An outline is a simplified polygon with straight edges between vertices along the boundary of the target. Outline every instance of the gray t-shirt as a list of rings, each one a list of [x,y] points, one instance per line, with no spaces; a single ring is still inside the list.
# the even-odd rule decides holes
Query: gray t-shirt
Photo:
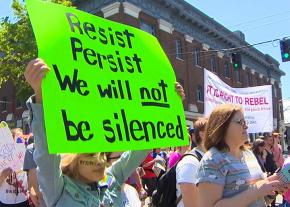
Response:
[[[213,147],[204,155],[201,161],[198,169],[197,174],[196,184],[206,182],[218,184],[224,186],[223,198],[227,198],[232,197],[248,189],[249,185],[254,183],[259,180],[263,179],[264,177],[263,173],[253,153],[249,150],[245,150],[242,155],[242,159],[238,159],[233,156],[227,152],[220,151]],[[251,203],[248,207],[266,207],[265,203],[264,198],[260,198],[255,201]]]
[[[33,143],[29,145],[28,145],[26,150],[25,155],[24,161],[23,168],[24,171],[28,171],[28,170],[37,168],[37,166],[33,158],[33,154],[35,147],[34,149],[34,145]]]

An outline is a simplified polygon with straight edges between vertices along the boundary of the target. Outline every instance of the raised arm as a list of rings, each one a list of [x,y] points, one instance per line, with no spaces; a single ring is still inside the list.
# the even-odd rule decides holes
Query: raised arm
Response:
[[[125,181],[131,174],[141,163],[145,158],[150,151],[151,150],[143,150],[139,151],[128,151],[124,152],[120,158],[108,169],[109,173],[111,173],[117,180],[120,184],[124,183]]]
[[[57,202],[63,190],[64,183],[60,167],[60,155],[52,154],[48,154],[48,149],[43,116],[42,100],[41,89],[41,82],[48,68],[44,62],[40,59],[36,59],[31,61],[27,66],[25,72],[25,76],[26,80],[30,85],[33,89],[35,93],[35,97],[31,97],[28,102],[27,105],[30,110],[30,114],[32,119],[31,124],[32,131],[34,135],[35,143],[34,159],[38,167],[37,170],[38,179],[41,191],[43,192],[44,199],[48,206],[54,206]]]

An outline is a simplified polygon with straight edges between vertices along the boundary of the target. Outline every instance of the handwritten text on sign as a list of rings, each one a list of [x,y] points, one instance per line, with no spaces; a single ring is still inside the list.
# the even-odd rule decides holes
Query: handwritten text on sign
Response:
[[[122,151],[129,149],[149,149],[166,146],[175,146],[186,145],[188,142],[183,108],[180,97],[175,90],[175,76],[171,65],[156,38],[147,33],[132,27],[107,20],[75,9],[36,0],[27,0],[27,6],[39,49],[39,56],[43,58],[51,69],[43,82],[43,99],[46,131],[50,153],[65,152]],[[43,15],[43,13],[53,13],[54,15]],[[42,8],[41,13],[38,8]]]
[[[15,171],[19,170],[23,168],[24,157],[25,153],[25,148],[24,144],[20,143],[21,144],[14,143],[12,135],[8,126],[5,122],[1,122],[0,125],[0,172],[6,168],[10,168]]]

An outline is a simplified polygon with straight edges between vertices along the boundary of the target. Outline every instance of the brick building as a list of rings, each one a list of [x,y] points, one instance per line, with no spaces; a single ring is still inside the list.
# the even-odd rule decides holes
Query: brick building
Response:
[[[10,128],[19,127],[23,129],[25,133],[29,133],[28,120],[28,115],[29,115],[26,107],[25,102],[21,101],[16,98],[16,91],[12,81],[9,81],[2,85],[0,89],[0,121],[6,121],[10,127]]]
[[[238,70],[234,70],[231,63],[231,53],[227,52],[221,52],[221,49],[241,47],[248,44],[245,40],[244,34],[240,31],[232,32],[211,18],[183,0],[101,0],[103,1],[95,0],[88,1],[74,0],[74,5],[78,8],[88,12],[111,20],[130,25],[148,32],[157,37],[169,59],[174,69],[178,81],[182,84],[185,89],[187,98],[184,103],[184,107],[188,124],[191,125],[193,120],[202,115],[204,110],[203,73],[203,69],[205,68],[217,74],[224,82],[233,87],[243,87],[265,85],[271,84],[273,89],[273,105],[274,129],[278,130],[283,121],[283,116],[281,84],[281,76],[286,75],[279,67],[279,63],[269,55],[265,54],[254,48],[245,48],[239,50],[242,57],[242,69]],[[219,50],[217,53],[210,50]]]

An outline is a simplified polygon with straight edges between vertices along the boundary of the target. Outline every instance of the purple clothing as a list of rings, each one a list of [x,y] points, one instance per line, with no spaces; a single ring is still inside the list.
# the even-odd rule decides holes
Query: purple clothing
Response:
[[[173,152],[170,156],[169,159],[169,163],[168,161],[169,165],[168,163],[169,168],[173,167],[180,159],[182,156],[181,154],[177,152]]]

